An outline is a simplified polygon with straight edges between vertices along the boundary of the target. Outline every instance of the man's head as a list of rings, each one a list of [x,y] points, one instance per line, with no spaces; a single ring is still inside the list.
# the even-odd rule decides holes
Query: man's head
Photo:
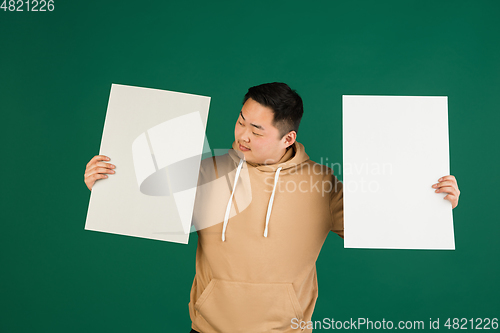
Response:
[[[301,118],[303,114],[303,107],[302,100],[298,94],[287,85],[283,83],[268,83],[250,88],[244,98],[243,105],[237,122],[235,128],[235,139],[239,146],[239,150],[243,152],[246,160],[250,162],[265,164],[272,164],[278,162],[285,152],[287,147],[291,146],[295,142]]]
[[[285,83],[274,82],[260,85],[249,88],[243,100],[243,104],[250,98],[257,102],[263,106],[268,107],[272,110],[274,115],[273,122],[273,126],[279,130],[280,139],[291,131],[298,133],[299,126],[303,113],[303,103],[301,97]]]

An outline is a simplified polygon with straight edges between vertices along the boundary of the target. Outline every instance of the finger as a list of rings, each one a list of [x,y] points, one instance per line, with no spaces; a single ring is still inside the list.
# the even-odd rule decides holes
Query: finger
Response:
[[[448,193],[456,195],[458,194],[456,188],[449,186],[444,186],[446,187],[442,187],[434,191],[437,193]]]
[[[456,183],[456,178],[452,175],[449,175],[441,177],[438,181],[439,182],[446,180],[448,180]]]
[[[115,173],[115,171],[111,169],[105,168],[97,167],[92,170],[92,171],[88,173],[90,175],[98,173],[101,174],[111,174]]]
[[[455,196],[451,194],[449,194],[442,199],[444,199],[450,201],[452,205],[452,209],[456,207],[458,204],[458,198]]]
[[[86,177],[90,177],[95,174],[114,174],[115,172],[115,171],[110,169],[97,167],[98,168],[95,168],[86,173],[85,172]]]
[[[431,186],[434,188],[439,188],[445,186],[455,186],[456,184],[451,181],[445,181],[437,183]]]
[[[109,168],[113,169],[117,167],[116,166],[110,163],[100,162],[96,162],[95,165],[99,167]]]
[[[109,162],[110,158],[104,155],[98,155],[94,156],[88,163],[87,166],[88,166],[97,161],[104,160],[108,160]]]
[[[441,189],[445,188],[446,187],[451,187],[456,191],[454,191],[457,196],[461,195],[460,194],[460,191],[457,184],[452,182],[448,185],[450,186],[441,186],[441,184],[449,183],[449,181],[447,181],[445,182],[436,184],[434,184],[438,186],[434,186],[434,185],[431,187],[439,189],[440,191],[438,192],[446,192],[450,193],[447,191],[442,191]]]
[[[85,179],[85,183],[89,189],[90,190],[92,190],[93,186],[97,180],[102,179],[108,178],[108,176],[104,174],[95,174]]]
[[[456,199],[457,197],[453,194],[448,194],[442,199],[449,200]]]
[[[85,172],[88,173],[92,172],[95,169],[100,167],[103,168],[112,169],[116,168],[116,166],[112,164],[103,162],[96,162],[96,163],[91,165],[86,168]]]
[[[108,176],[104,174],[93,174],[89,179],[89,180],[94,182],[99,179],[109,178],[108,177]]]

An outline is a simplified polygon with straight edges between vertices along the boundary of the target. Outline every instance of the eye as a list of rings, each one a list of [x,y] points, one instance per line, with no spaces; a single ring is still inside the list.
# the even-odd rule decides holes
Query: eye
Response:
[[[242,126],[244,126],[239,120],[238,123]]]
[[[261,134],[258,134],[254,132],[252,132],[253,134],[257,136],[261,136]]]

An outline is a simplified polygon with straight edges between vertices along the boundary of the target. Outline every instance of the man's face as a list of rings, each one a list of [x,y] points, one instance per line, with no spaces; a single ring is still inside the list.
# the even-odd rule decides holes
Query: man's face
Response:
[[[244,103],[235,126],[235,140],[238,145],[238,150],[243,153],[246,161],[261,164],[272,164],[278,162],[285,152],[287,146],[286,141],[287,135],[280,139],[279,130],[272,125],[274,114],[271,108],[264,106],[250,98]]]

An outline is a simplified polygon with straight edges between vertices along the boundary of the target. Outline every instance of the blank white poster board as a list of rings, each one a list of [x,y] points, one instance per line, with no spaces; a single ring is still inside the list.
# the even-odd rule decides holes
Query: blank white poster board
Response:
[[[381,96],[343,96],[343,163],[345,248],[422,249],[455,249],[451,202],[444,200],[445,193],[434,193],[435,189],[431,187],[441,177],[450,174],[449,155],[447,97]]]
[[[106,162],[116,165],[115,174],[109,174],[107,179],[98,180],[92,189],[85,229],[111,233],[187,244],[189,238],[201,158],[203,152],[210,152],[205,133],[210,101],[210,97],[154,89],[112,84],[99,155],[107,155],[111,160]]]

